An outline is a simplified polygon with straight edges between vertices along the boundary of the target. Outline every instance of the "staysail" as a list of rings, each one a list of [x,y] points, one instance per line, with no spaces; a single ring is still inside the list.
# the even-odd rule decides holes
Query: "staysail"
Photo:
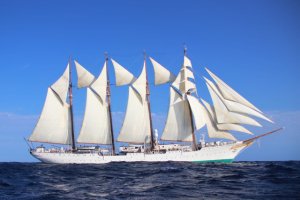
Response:
[[[216,125],[216,122],[213,117],[213,107],[205,101],[202,98],[201,100],[205,107],[204,107],[201,105],[202,112],[205,119],[207,129],[209,137],[212,138],[216,138],[227,139],[231,140],[236,141],[236,138],[230,133],[226,131],[221,130],[220,131]]]
[[[234,131],[241,132],[249,134],[253,134],[251,132],[244,127],[240,125],[241,124],[226,122],[228,123],[219,123],[216,117],[220,115],[219,111],[215,110],[217,109],[211,105],[210,105],[205,101],[202,98],[202,103],[206,106],[209,113],[213,121],[213,122],[218,130],[229,131]],[[235,114],[234,116],[228,116],[229,119],[234,118]],[[242,117],[238,115],[237,115],[236,117]],[[246,119],[248,118],[247,116]]]
[[[67,145],[72,144],[72,136],[70,114],[70,107],[66,102],[66,98],[68,93],[69,81],[69,63],[66,69],[62,76],[51,86],[48,89],[47,95],[42,112],[38,121],[31,135],[28,140],[34,142],[40,142],[61,144],[65,144]]]
[[[257,121],[248,116],[244,114],[234,112],[230,112],[227,107],[225,103],[221,100],[219,95],[217,95],[216,90],[213,90],[214,85],[207,79],[206,80],[206,84],[213,102],[214,108],[216,115],[216,119],[218,123],[223,124],[221,123],[240,124],[245,124],[255,126],[261,126]]]
[[[262,114],[262,113],[255,110],[238,102],[233,101],[225,99],[222,95],[220,91],[218,89],[216,85],[209,80],[205,78],[206,83],[209,91],[211,95],[214,102],[214,103],[216,102],[214,99],[218,98],[221,104],[223,103],[227,110],[233,113],[238,113],[244,115],[249,115],[257,117],[273,123],[273,122]],[[213,97],[213,96],[217,96],[218,97]],[[214,105],[216,106],[215,103]],[[252,125],[251,123],[250,125]]]
[[[217,86],[222,94],[222,96],[226,99],[233,101],[238,102],[255,110],[259,112],[262,112],[252,104],[238,93],[234,90],[218,77],[207,68],[205,68],[206,70],[213,79],[216,82]]]

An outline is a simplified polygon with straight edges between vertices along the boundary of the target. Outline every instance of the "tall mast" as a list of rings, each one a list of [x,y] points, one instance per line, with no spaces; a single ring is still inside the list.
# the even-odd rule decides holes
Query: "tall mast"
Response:
[[[191,121],[192,135],[192,141],[193,139],[192,144],[193,150],[197,150],[197,146],[195,134],[194,123],[193,119],[192,112],[190,105],[189,104],[190,116]],[[184,47],[184,55],[185,57],[187,53],[187,49],[185,45]],[[187,92],[187,95],[190,95],[190,92]]]
[[[112,118],[111,107],[111,103],[110,96],[111,98],[110,88],[110,84],[108,70],[108,56],[106,52],[105,54],[105,59],[107,70],[106,68],[107,82],[107,94],[106,92],[107,98],[108,108],[109,112],[110,124],[111,140],[112,144],[112,154],[115,155],[115,149],[114,136],[113,129]]]
[[[72,75],[71,71],[72,67],[71,62],[71,57],[69,60],[69,93],[68,91],[69,97],[70,112],[71,126],[71,131],[72,147],[72,151],[75,151],[76,150],[75,137],[74,132],[74,128],[73,111],[73,106],[72,99],[73,101],[72,90]]]
[[[153,129],[152,118],[151,114],[150,99],[150,90],[148,81],[148,77],[146,63],[146,54],[144,51],[144,61],[145,65],[146,77],[146,98],[148,106],[148,111],[149,115],[150,125],[151,141],[151,150],[155,149],[154,148],[154,138]]]

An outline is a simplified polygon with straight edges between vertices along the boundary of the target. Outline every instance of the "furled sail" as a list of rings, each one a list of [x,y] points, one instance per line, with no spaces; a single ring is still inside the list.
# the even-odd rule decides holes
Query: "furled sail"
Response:
[[[77,142],[81,143],[107,144],[106,145],[112,144],[111,131],[110,126],[111,124],[109,114],[108,105],[106,101],[107,89],[107,66],[105,62],[101,72],[99,76],[87,89],[87,96],[85,112],[83,122]]]
[[[210,138],[222,138],[231,140],[236,141],[236,139],[233,135],[226,131],[219,130],[217,126],[216,127],[216,123],[214,120],[213,115],[211,115],[213,112],[213,107],[207,103],[207,102],[202,99],[201,98],[202,103],[206,106],[204,107],[200,104],[203,111],[203,115],[205,119],[207,128],[208,134]]]
[[[133,74],[132,74],[118,63],[115,60],[111,59],[112,63],[114,67],[115,74],[116,80],[116,85],[118,86],[127,85],[133,83],[135,80],[136,79]]]
[[[123,142],[142,144],[145,142],[150,144],[151,138],[151,129],[150,125],[149,112],[148,104],[144,102],[146,102],[146,70],[145,63],[144,61],[143,69],[140,75],[133,84],[129,87],[129,91],[128,102],[124,121],[120,133],[118,137],[118,141]]]
[[[175,75],[168,70],[159,63],[152,58],[150,56],[149,58],[154,68],[155,80],[155,85],[158,85],[167,83],[171,83],[176,79]]]
[[[184,63],[179,73],[176,78],[172,84],[174,87],[181,91],[181,93],[194,92],[196,92],[196,87],[194,77],[192,70],[192,65],[190,60],[185,55],[184,57]]]
[[[55,83],[51,85],[51,87],[55,93],[59,96],[62,102],[65,102],[68,93],[69,85],[69,75],[70,69],[69,62],[63,74]]]
[[[78,88],[81,88],[90,86],[90,85],[95,79],[94,75],[93,75],[88,71],[81,65],[75,60],[75,65],[77,73],[78,79],[77,84],[78,82]]]
[[[62,103],[59,96],[50,88],[48,88],[48,92],[42,112],[38,121],[35,128],[34,128],[33,132],[29,138],[29,141],[36,142],[54,143],[59,144],[71,144],[71,131],[70,122],[69,117],[70,119],[69,105],[64,102]]]
[[[170,87],[170,102],[168,114],[165,127],[163,133],[161,137],[161,140],[173,141],[180,141],[189,142],[193,141],[192,137],[192,133],[193,129],[191,121],[191,115],[188,101],[181,96],[174,88]],[[199,123],[198,124],[198,128],[202,125],[201,122]]]

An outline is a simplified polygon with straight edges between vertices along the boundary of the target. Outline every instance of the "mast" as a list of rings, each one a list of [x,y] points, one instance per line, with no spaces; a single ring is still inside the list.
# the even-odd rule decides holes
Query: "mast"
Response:
[[[197,146],[195,134],[194,122],[192,114],[192,112],[190,104],[189,103],[190,117],[191,121],[192,135],[192,141],[193,139],[192,144],[193,150],[197,150]],[[184,47],[184,55],[185,57],[187,53],[187,49],[185,45]],[[189,91],[185,94],[190,95],[191,93]]]
[[[109,112],[110,124],[111,139],[112,145],[112,155],[115,155],[115,150],[114,137],[112,121],[111,104],[110,95],[111,97],[110,88],[110,83],[109,78],[108,69],[106,71],[107,79],[107,89],[106,91],[108,107]],[[105,59],[107,69],[108,67],[108,56],[106,52],[105,54]]]
[[[144,51],[144,61],[145,65],[146,77],[146,97],[148,108],[149,118],[150,122],[150,126],[151,140],[151,150],[155,149],[154,148],[154,138],[153,129],[152,118],[151,114],[150,99],[150,92],[148,80],[147,70],[146,63],[146,54]]]
[[[191,124],[192,132],[192,136],[193,142],[192,140],[193,150],[197,150],[197,146],[195,134],[194,123],[192,113],[191,106],[189,105],[190,112]]]
[[[73,111],[73,106],[72,99],[73,101],[72,90],[72,78],[71,67],[72,69],[71,61],[71,57],[69,60],[69,94],[68,92],[69,96],[70,113],[71,127],[72,147],[72,151],[75,151],[76,150],[75,137],[74,132],[74,128]]]

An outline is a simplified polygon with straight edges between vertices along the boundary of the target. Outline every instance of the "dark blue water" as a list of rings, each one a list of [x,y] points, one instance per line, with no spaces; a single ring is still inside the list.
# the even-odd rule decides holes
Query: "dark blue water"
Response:
[[[207,164],[185,163],[113,163],[101,165],[64,165],[33,163],[0,163],[0,199],[110,199],[226,199],[300,199],[300,161],[290,161],[288,162],[238,162],[230,164]]]

